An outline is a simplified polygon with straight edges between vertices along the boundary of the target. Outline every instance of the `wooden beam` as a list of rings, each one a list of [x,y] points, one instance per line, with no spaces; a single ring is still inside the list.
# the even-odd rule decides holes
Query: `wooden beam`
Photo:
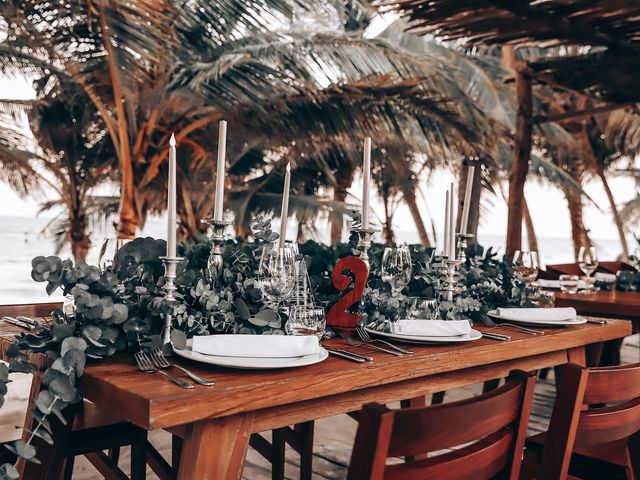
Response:
[[[539,41],[544,39],[538,33],[547,32],[550,38],[557,38],[568,43],[572,42],[606,46],[632,52],[634,48],[626,38],[617,36],[613,33],[605,30],[600,26],[595,26],[582,22],[579,16],[572,17],[563,12],[556,14],[550,14],[526,1],[502,0],[488,0],[488,3],[520,17],[523,25],[527,25],[530,32],[532,37]],[[536,32],[535,28],[539,28],[542,32]]]
[[[506,247],[506,255],[511,256],[521,248],[522,234],[522,224],[524,208],[524,188],[531,154],[533,125],[532,120],[532,78],[527,63],[517,65],[516,74],[516,92],[517,100],[516,127],[514,156],[509,177],[508,216]]]
[[[633,103],[626,103],[622,104],[609,104],[578,111],[568,112],[546,115],[535,115],[532,120],[533,124],[538,124],[550,122],[555,122],[603,113],[626,108],[635,104]]]

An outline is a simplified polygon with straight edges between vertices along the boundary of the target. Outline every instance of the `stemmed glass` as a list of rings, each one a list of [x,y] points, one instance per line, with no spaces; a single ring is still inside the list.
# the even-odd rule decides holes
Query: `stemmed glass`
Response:
[[[539,270],[539,262],[538,253],[535,251],[521,251],[519,250],[515,252],[512,263],[514,268],[515,273],[520,280],[525,284],[526,288],[521,300],[524,300],[524,296],[538,276]]]
[[[580,293],[590,293],[594,288],[592,281],[591,276],[597,268],[599,263],[598,260],[597,251],[596,247],[583,247],[580,248],[578,256],[579,267],[586,276],[587,288]]]
[[[277,308],[280,302],[288,298],[293,292],[296,282],[296,254],[294,250],[291,246],[286,245],[283,247],[265,248],[262,253],[258,273],[258,279],[261,289],[269,301]]]
[[[383,255],[381,269],[381,279],[390,284],[393,297],[397,296],[404,287],[408,284],[411,279],[412,271],[412,265],[410,252],[407,246],[393,248],[389,247],[385,248]]]

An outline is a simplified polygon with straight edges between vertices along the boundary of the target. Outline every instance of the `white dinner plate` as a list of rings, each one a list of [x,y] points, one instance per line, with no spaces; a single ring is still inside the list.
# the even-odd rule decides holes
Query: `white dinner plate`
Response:
[[[454,336],[418,336],[397,334],[378,331],[368,328],[364,329],[369,333],[378,336],[392,339],[403,342],[416,343],[442,344],[461,343],[473,341],[481,339],[482,335],[479,331],[472,329],[469,334]]]
[[[531,320],[507,318],[497,315],[497,310],[492,310],[488,312],[488,316],[495,320],[504,322],[535,326],[546,326],[551,327],[570,326],[579,325],[587,323],[587,318],[578,315],[575,320]]]
[[[319,353],[315,354],[296,357],[278,358],[256,357],[233,357],[225,356],[207,355],[191,351],[174,348],[175,353],[187,359],[202,363],[232,368],[245,369],[268,369],[289,368],[298,367],[315,364],[324,361],[328,356],[328,351],[321,347]]]

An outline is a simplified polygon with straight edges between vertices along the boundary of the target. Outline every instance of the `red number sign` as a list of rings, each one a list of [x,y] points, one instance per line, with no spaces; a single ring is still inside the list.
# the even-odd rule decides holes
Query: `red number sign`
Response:
[[[352,289],[336,302],[330,310],[327,316],[327,324],[332,327],[343,330],[354,330],[361,318],[361,313],[351,313],[347,311],[350,307],[360,301],[365,289],[369,273],[369,269],[367,263],[357,256],[349,256],[341,259],[337,262],[333,272],[332,278],[334,286],[340,291],[344,291],[348,289],[352,282],[352,277],[344,273],[349,270],[353,273],[354,285]]]

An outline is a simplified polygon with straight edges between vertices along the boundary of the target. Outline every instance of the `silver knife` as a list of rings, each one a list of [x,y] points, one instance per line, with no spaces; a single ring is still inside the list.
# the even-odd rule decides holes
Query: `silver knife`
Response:
[[[350,355],[363,358],[364,360],[369,361],[373,361],[373,357],[372,357],[368,355],[355,352],[354,351],[337,348],[334,348],[334,350]]]
[[[330,348],[324,347],[331,355],[352,361],[360,363],[364,363],[366,360],[362,357],[353,355],[345,352],[341,350],[335,350]]]
[[[502,341],[507,341],[511,340],[511,336],[496,333],[482,332],[482,336],[490,339]]]
[[[18,320],[37,327],[39,324],[39,322],[29,317],[23,316],[16,316],[17,321]]]
[[[32,324],[28,323],[25,322],[12,317],[6,316],[2,318],[4,319],[3,320],[14,325],[30,330],[35,330],[36,326]]]

